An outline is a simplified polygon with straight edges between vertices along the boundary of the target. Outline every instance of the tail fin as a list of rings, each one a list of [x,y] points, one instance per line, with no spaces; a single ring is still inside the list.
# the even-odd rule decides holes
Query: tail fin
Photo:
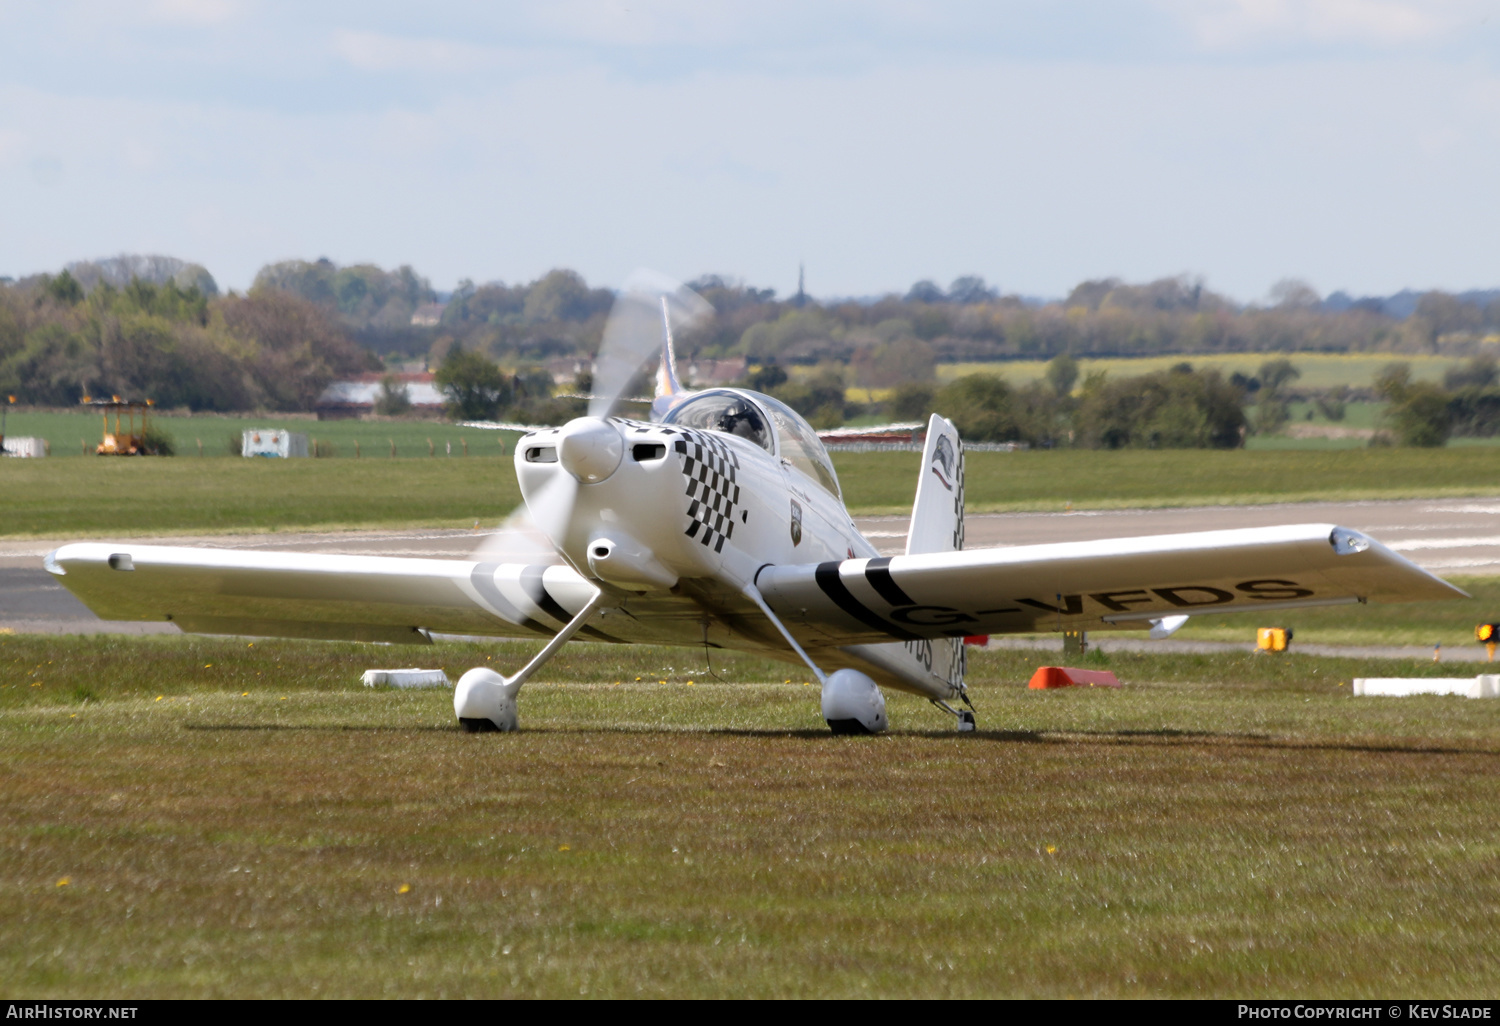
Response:
[[[911,555],[961,550],[964,543],[964,455],[962,443],[954,423],[934,413],[929,421],[905,553]],[[964,638],[932,640],[932,672],[962,692],[966,661]]]
[[[964,541],[964,462],[963,447],[955,425],[934,413],[929,422],[905,554],[911,555],[960,550]]]
[[[659,420],[671,407],[684,391],[677,374],[667,297],[663,296],[660,301],[662,320],[663,343],[661,364],[657,375],[655,397],[652,403],[653,420]]]

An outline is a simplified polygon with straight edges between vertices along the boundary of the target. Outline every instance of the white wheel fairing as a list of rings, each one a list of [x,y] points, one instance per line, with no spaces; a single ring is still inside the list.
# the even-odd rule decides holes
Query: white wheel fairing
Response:
[[[821,702],[822,714],[835,733],[880,733],[888,728],[888,720],[884,697],[874,680],[859,671],[846,668],[831,673],[822,684]]]

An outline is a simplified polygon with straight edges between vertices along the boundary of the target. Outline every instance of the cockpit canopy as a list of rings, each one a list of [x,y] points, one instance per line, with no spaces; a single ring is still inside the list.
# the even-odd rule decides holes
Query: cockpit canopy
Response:
[[[841,494],[836,475],[826,450],[813,429],[793,410],[777,400],[765,395],[734,390],[715,389],[694,395],[672,408],[662,420],[666,423],[735,435],[755,443],[769,453],[787,460],[837,497]]]

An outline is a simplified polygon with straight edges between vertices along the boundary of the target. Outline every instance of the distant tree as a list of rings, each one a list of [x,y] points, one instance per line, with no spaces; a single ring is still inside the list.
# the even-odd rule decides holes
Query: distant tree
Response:
[[[359,348],[328,311],[296,296],[274,290],[262,290],[243,297],[231,296],[215,306],[228,331],[240,341],[245,363],[265,404],[275,410],[311,410],[323,389],[334,379],[371,368],[372,358]]]
[[[1258,375],[1264,393],[1271,396],[1279,396],[1283,385],[1301,377],[1301,373],[1288,359],[1280,358],[1262,363]]]
[[[412,407],[408,387],[393,374],[387,374],[381,379],[380,392],[374,403],[374,413],[385,416],[399,416],[409,412]]]
[[[64,269],[61,273],[46,280],[44,290],[47,295],[58,302],[71,306],[81,302],[84,297],[84,289],[68,270]]]
[[[1328,420],[1332,422],[1340,422],[1345,418],[1348,392],[1347,386],[1340,385],[1329,389],[1315,397],[1314,402],[1319,412]]]
[[[490,359],[478,352],[456,349],[451,352],[434,376],[434,383],[448,397],[448,415],[455,420],[495,420],[501,408],[509,405],[513,395],[513,381]]]
[[[967,305],[991,302],[998,298],[998,290],[990,287],[981,276],[968,275],[957,278],[950,287],[947,294],[948,301],[957,304]]]
[[[1064,397],[1070,395],[1079,375],[1078,363],[1069,355],[1064,353],[1053,358],[1047,365],[1046,377],[1055,394]]]
[[[921,303],[941,303],[946,301],[948,297],[938,285],[930,280],[925,279],[915,283],[906,294],[905,301]]]
[[[1030,435],[1017,410],[1014,391],[1002,378],[992,375],[971,375],[957,379],[937,392],[934,400],[936,411],[952,421],[964,440],[980,442],[1032,441]]]
[[[932,380],[935,362],[932,346],[915,338],[903,341],[863,347],[856,351],[851,362],[856,382],[867,388],[893,388],[904,382]]]
[[[1242,444],[1246,421],[1242,405],[1243,392],[1213,371],[1200,372],[1188,370],[1109,380],[1093,375],[1086,382],[1074,420],[1078,445],[1094,448],[1237,448]]]
[[[746,376],[746,386],[752,390],[764,393],[769,393],[782,386],[789,379],[786,370],[774,362],[768,362],[755,367]]]
[[[925,423],[933,412],[935,404],[936,388],[929,382],[909,382],[898,386],[890,402],[890,414],[896,421],[920,421]]]
[[[1277,282],[1270,290],[1270,298],[1278,308],[1286,310],[1308,310],[1316,308],[1321,302],[1321,295],[1309,284],[1303,280],[1295,278],[1286,278]]]
[[[1444,377],[1444,387],[1454,391],[1467,388],[1477,388],[1481,389],[1493,387],[1500,378],[1500,369],[1494,356],[1487,354],[1480,354],[1470,358],[1464,365],[1448,369]]]
[[[1116,290],[1122,283],[1116,278],[1084,281],[1076,286],[1064,301],[1064,307],[1082,307],[1096,311],[1103,303],[1106,297]]]
[[[1452,430],[1452,417],[1448,395],[1434,384],[1422,382],[1407,387],[1401,399],[1393,404],[1387,412],[1387,417],[1392,425],[1399,445],[1415,447],[1440,447],[1446,444]]]
[[[1402,361],[1387,363],[1377,374],[1373,383],[1376,394],[1388,402],[1397,403],[1403,401],[1411,387],[1411,367],[1409,363]]]
[[[832,370],[825,370],[805,380],[790,380],[769,392],[804,416],[816,428],[823,429],[836,427],[843,423],[845,418],[845,385],[842,377]]]
[[[590,290],[582,276],[571,270],[553,270],[531,286],[526,297],[523,309],[523,317],[530,322],[584,319],[595,314],[607,311],[613,299],[596,294],[605,290]]]

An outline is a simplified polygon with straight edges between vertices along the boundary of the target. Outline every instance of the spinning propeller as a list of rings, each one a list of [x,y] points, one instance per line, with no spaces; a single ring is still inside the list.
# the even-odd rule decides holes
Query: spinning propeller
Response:
[[[592,392],[586,417],[577,418],[563,427],[558,442],[558,459],[569,473],[556,475],[546,486],[528,496],[494,533],[483,539],[473,557],[480,562],[519,562],[537,565],[563,564],[552,537],[560,537],[570,520],[579,485],[589,479],[594,467],[609,462],[611,448],[624,445],[619,432],[605,420],[614,414],[640,370],[652,357],[668,353],[670,332],[698,326],[714,314],[710,304],[682,283],[651,270],[637,270],[630,275],[613,305],[594,364]],[[675,372],[668,379],[675,388]]]

